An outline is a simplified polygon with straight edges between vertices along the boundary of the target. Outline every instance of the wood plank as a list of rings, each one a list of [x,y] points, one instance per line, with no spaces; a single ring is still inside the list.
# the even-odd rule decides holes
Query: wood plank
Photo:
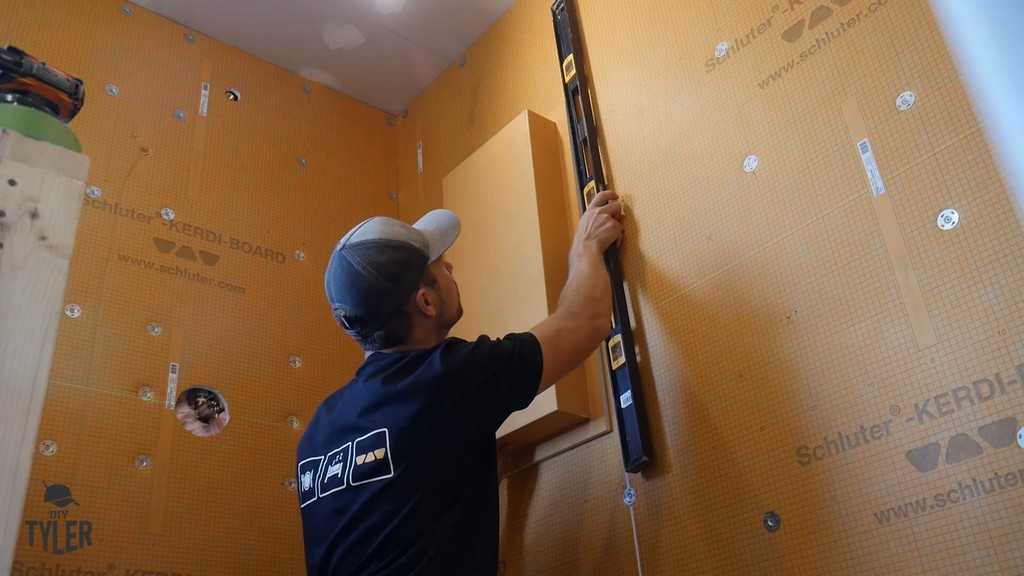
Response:
[[[5,463],[0,469],[0,509],[5,511],[0,522],[0,573],[8,573],[11,567],[32,463],[37,450],[37,434],[48,383],[51,364],[64,306],[63,301],[89,164],[86,156],[0,128],[0,260],[0,452]]]

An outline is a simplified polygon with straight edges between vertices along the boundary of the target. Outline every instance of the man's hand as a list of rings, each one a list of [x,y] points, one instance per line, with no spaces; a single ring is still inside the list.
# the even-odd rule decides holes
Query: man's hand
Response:
[[[582,216],[574,238],[570,259],[573,260],[583,255],[587,250],[595,249],[602,255],[612,244],[621,242],[623,228],[621,223],[622,213],[622,207],[617,194],[611,190],[604,190],[595,196]]]
[[[553,314],[533,328],[532,332],[540,342],[543,353],[543,373],[538,392],[542,392],[585,361],[611,330],[612,296],[608,273],[603,260],[603,254],[614,243],[620,242],[622,237],[622,207],[615,192],[606,190],[595,196],[582,216],[574,238],[569,257],[569,276],[560,296],[558,306]]]

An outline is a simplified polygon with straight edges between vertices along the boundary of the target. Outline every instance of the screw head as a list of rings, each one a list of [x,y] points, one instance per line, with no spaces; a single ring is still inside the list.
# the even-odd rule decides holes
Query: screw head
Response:
[[[763,525],[768,532],[776,532],[781,526],[781,519],[778,514],[773,511],[768,511],[763,518]]]
[[[301,90],[306,94],[311,94],[312,90],[311,86],[307,84],[303,84]]]
[[[148,387],[141,387],[138,392],[138,397],[144,401],[148,402],[153,400],[154,396],[154,392],[152,388]]]
[[[175,213],[173,209],[169,208],[163,208],[160,213],[162,218],[169,221],[175,219]]]
[[[294,368],[298,368],[302,365],[302,361],[300,357],[292,355],[289,360],[289,364]]]
[[[284,485],[288,491],[295,491],[297,487],[297,481],[293,478],[288,478],[284,481]]]
[[[195,43],[195,36],[191,33],[186,33],[184,34],[184,38],[187,42],[191,43]]]
[[[179,121],[184,121],[187,119],[187,115],[183,110],[177,109],[179,110],[175,110],[174,115],[175,119]]]
[[[301,250],[295,250],[294,253],[294,257],[296,260],[301,262],[305,260],[305,255],[303,251]]]
[[[132,7],[124,6],[122,7],[121,8],[121,13],[126,16],[131,16],[133,13]]]
[[[86,190],[86,194],[89,198],[96,199],[100,198],[102,196],[102,192],[100,188],[96,186],[88,186]]]
[[[145,455],[137,455],[134,461],[136,467],[140,470],[146,470],[150,468],[151,463],[149,457]]]
[[[158,323],[153,322],[147,325],[147,333],[152,336],[159,336],[162,332],[162,326]]]
[[[51,456],[57,453],[57,446],[55,442],[51,440],[45,440],[40,443],[39,448],[41,454],[45,456]]]
[[[303,167],[307,167],[309,162],[307,158],[305,157],[299,157],[298,160],[299,165]]]
[[[914,92],[910,91],[906,91],[899,95],[896,100],[896,106],[898,110],[905,111],[913,107],[916,101],[916,96]]]
[[[722,40],[716,47],[715,52],[715,56],[718,58],[725,56],[728,52],[730,46],[728,42]]]
[[[83,310],[76,304],[72,303],[65,306],[65,313],[68,317],[73,318],[77,318],[81,316]]]
[[[109,95],[114,97],[119,96],[120,92],[118,87],[112,84],[108,84],[105,88],[105,92]]]
[[[637,495],[635,489],[630,487],[624,491],[623,498],[624,503],[628,506],[632,506],[636,500]]]
[[[293,415],[287,416],[286,423],[289,428],[296,429],[299,425],[299,421],[297,417]]]
[[[941,230],[946,231],[953,229],[959,224],[959,213],[954,209],[946,209],[940,213],[937,219],[937,225]]]
[[[750,173],[754,171],[757,168],[759,161],[758,157],[755,155],[749,155],[745,160],[743,164],[743,168],[745,172]]]

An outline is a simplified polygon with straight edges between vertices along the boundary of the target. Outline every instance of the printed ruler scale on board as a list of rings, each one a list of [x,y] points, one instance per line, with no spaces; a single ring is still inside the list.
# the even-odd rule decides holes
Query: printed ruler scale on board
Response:
[[[617,246],[612,245],[605,254],[605,262],[611,279],[613,298],[613,327],[607,343],[612,390],[624,465],[627,472],[635,473],[653,463],[640,385],[640,379]],[[560,61],[562,65],[563,86],[570,131],[581,212],[585,211],[591,200],[605,185],[600,154],[597,146],[595,126],[586,75],[583,65],[583,54],[578,32],[575,8],[571,0],[558,0],[551,6]]]

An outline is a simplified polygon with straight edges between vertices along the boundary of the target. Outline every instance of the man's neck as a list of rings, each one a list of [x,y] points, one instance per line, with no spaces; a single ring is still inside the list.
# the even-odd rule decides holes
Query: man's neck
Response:
[[[380,350],[380,352],[391,353],[399,353],[431,348],[444,340],[447,335],[431,335],[427,333],[419,331],[415,331],[413,337],[401,344],[390,348]],[[369,357],[373,352],[364,352],[364,359]]]

